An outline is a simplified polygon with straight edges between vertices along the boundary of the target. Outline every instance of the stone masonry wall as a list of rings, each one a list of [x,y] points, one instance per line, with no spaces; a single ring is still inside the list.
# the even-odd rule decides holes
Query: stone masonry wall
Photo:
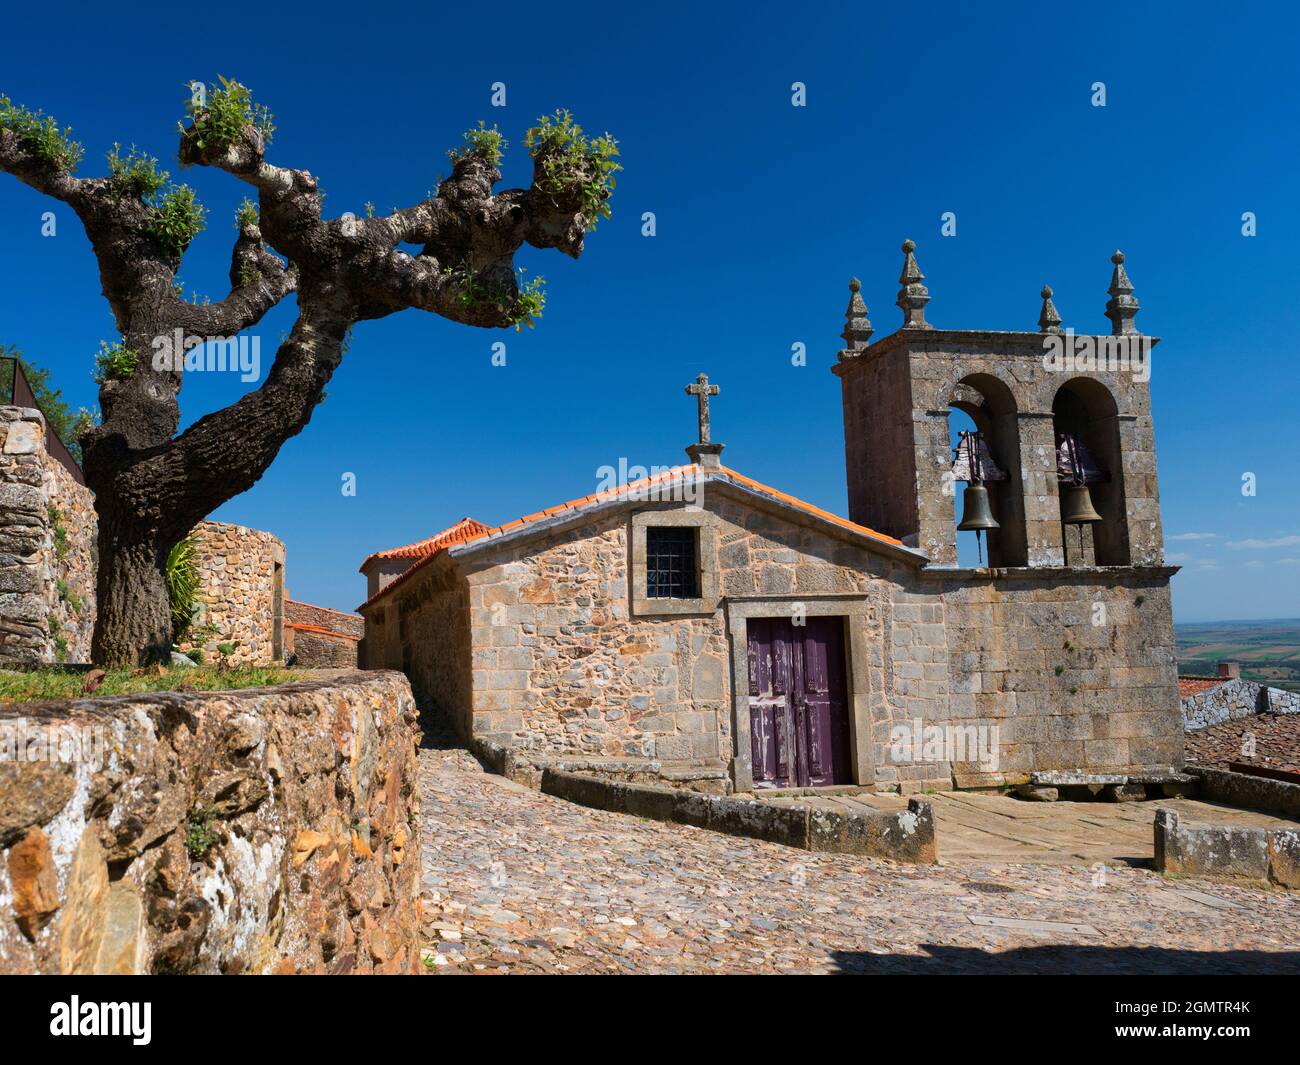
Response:
[[[1264,686],[1256,682],[1238,678],[1181,699],[1184,726],[1189,731],[1198,730],[1227,721],[1236,720],[1263,712],[1282,714],[1300,713],[1300,693]]]
[[[0,973],[404,973],[417,968],[419,866],[416,707],[404,677],[387,672],[235,692],[163,693],[0,708]]]
[[[730,750],[730,710],[726,680],[726,634],[718,616],[629,619],[627,603],[627,516],[617,515],[548,543],[514,551],[501,562],[468,575],[474,633],[491,638],[490,647],[475,639],[473,654],[474,733],[536,749],[613,756],[637,756],[672,761],[716,761]]]
[[[358,668],[358,638],[312,627],[286,623],[284,629],[286,661],[290,661],[293,667],[310,669],[323,668]]]
[[[269,533],[228,523],[204,521],[195,527],[201,583],[201,607],[194,626],[199,639],[193,637],[178,645],[183,653],[200,647],[209,659],[218,656],[221,643],[236,644],[232,659],[236,664],[265,665],[284,658],[275,654],[275,598],[277,581],[283,593],[285,551],[283,543]]]
[[[36,409],[0,405],[0,666],[17,666],[88,661],[95,614],[96,519],[92,494],[46,452],[44,418]]]
[[[369,612],[365,643],[368,667],[403,669],[409,678],[418,697],[434,705],[466,739],[473,733],[472,714],[474,701],[471,670],[470,601],[468,585],[446,556],[438,558],[376,614]],[[506,639],[508,629],[504,626],[498,632],[479,633],[479,640]]]
[[[1025,782],[1031,770],[1072,769],[1156,771],[1182,765],[1182,723],[1178,708],[1175,649],[1167,578],[1128,571],[1057,571],[1049,583],[1020,570],[998,580],[935,578],[943,602],[919,609],[943,612],[943,632],[914,631],[913,638],[943,642],[949,677],[949,696],[931,708],[936,720],[954,725],[998,724],[1001,755],[997,774],[982,774],[973,766],[956,766],[958,780],[971,786]]]
[[[405,669],[415,685],[464,723],[470,706],[474,736],[530,750],[728,766],[733,759],[731,611],[744,607],[754,616],[786,616],[800,603],[844,618],[850,640],[867,661],[851,662],[867,712],[853,711],[864,782],[916,790],[929,785],[992,786],[1025,781],[1034,770],[1163,771],[1181,765],[1183,756],[1167,569],[925,571],[830,534],[819,524],[754,504],[720,490],[705,491],[706,535],[716,540],[720,602],[716,610],[693,615],[629,616],[627,567],[630,512],[611,513],[490,553],[442,556],[387,598],[367,609],[367,646],[384,656],[373,664]],[[943,730],[984,729],[998,760],[897,749],[896,733],[918,724]]]

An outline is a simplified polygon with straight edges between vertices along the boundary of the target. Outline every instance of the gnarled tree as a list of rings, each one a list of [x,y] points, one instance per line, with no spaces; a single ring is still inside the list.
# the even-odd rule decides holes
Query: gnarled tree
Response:
[[[0,168],[76,211],[92,246],[121,339],[103,349],[99,362],[101,422],[81,435],[86,480],[94,491],[99,523],[98,613],[91,656],[98,665],[121,665],[166,660],[173,628],[164,571],[169,550],[213,509],[257,483],[286,440],[303,430],[343,355],[352,325],[415,307],[473,327],[529,326],[545,304],[538,280],[521,286],[513,255],[525,244],[579,256],[586,232],[608,211],[617,151],[610,137],[587,138],[566,112],[542,119],[525,136],[534,163],[531,187],[493,193],[504,143],[496,129],[471,129],[431,198],[384,216],[324,218],[319,181],[308,171],[277,166],[266,160],[271,118],[239,83],[224,81],[196,95],[180,128],[179,161],[221,169],[256,190],[256,199],[239,210],[227,297],[202,305],[184,299],[177,278],[183,253],[202,227],[203,213],[188,186],[174,186],[151,158],[113,148],[106,177],[76,177],[82,149],[51,119],[0,97]],[[178,433],[184,361],[159,338],[222,338],[247,330],[290,293],[297,294],[298,317],[261,386]]]

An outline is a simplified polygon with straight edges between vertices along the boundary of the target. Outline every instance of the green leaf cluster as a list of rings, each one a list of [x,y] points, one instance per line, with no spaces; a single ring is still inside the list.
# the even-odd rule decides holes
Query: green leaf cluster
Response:
[[[198,561],[198,543],[191,534],[178,542],[170,549],[165,565],[165,579],[169,596],[174,641],[180,643],[191,626],[200,602],[201,577]]]
[[[139,354],[126,346],[123,341],[118,341],[111,345],[101,340],[100,351],[96,357],[95,380],[101,385],[110,380],[126,380],[134,374],[139,365]]]
[[[219,85],[210,87],[206,94],[207,100],[201,105],[191,97],[186,109],[193,127],[185,134],[199,150],[215,149],[222,150],[235,143],[249,125],[257,127],[267,145],[271,142],[275,129],[273,117],[266,106],[254,102],[250,89],[239,82],[219,76]]]
[[[478,154],[484,157],[493,167],[499,164],[507,147],[507,142],[495,124],[489,129],[481,119],[477,128],[466,131],[464,135],[464,144],[462,148],[449,150],[448,155],[453,164],[470,154]]]
[[[194,190],[188,184],[171,187],[157,202],[156,210],[148,224],[149,233],[172,254],[179,256],[204,228],[206,210],[197,200]]]
[[[619,154],[616,141],[607,133],[595,138],[588,138],[567,110],[560,110],[553,116],[542,116],[526,135],[525,142],[539,169],[534,182],[544,191],[558,197],[577,196],[588,229],[595,230],[597,219],[611,217],[608,202],[616,185],[614,174],[623,168],[614,160]]]
[[[58,170],[74,173],[83,157],[83,147],[71,138],[71,127],[60,128],[54,118],[15,103],[7,96],[0,94],[0,127],[16,134],[22,146],[44,164]]]

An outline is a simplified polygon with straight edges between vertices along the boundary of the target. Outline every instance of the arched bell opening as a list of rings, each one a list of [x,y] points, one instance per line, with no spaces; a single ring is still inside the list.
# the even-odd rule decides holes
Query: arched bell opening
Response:
[[[978,483],[985,490],[989,514],[998,527],[982,531],[984,565],[1002,567],[1028,565],[1017,411],[1014,397],[1005,383],[990,374],[971,374],[959,381],[948,403],[950,445],[953,457],[954,521],[959,565],[978,566],[980,550],[975,531],[963,531],[959,526],[977,521],[983,501],[967,489]],[[983,459],[972,469],[972,445],[978,444]],[[977,433],[975,440],[961,434]]]
[[[1061,386],[1053,400],[1053,411],[1063,540],[1067,565],[1128,565],[1130,557],[1127,528],[1118,407],[1108,387],[1093,378],[1075,378]]]

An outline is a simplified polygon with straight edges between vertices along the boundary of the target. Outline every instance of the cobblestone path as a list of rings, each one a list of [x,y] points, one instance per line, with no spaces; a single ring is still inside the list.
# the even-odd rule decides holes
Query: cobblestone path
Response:
[[[1300,972],[1300,894],[1188,879],[1165,879],[1146,869],[1106,868],[1101,884],[1090,867],[962,860],[918,868],[846,855],[826,855],[580,807],[485,773],[466,751],[448,748],[422,750],[425,967],[432,973],[656,973],[1129,972],[1192,973]]]

